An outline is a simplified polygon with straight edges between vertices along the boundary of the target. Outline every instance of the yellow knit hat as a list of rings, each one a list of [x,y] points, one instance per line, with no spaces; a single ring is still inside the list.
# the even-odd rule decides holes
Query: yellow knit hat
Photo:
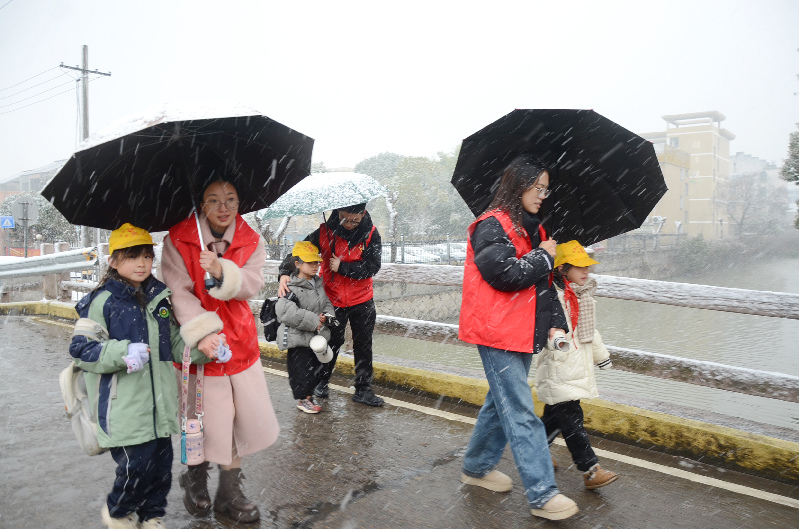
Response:
[[[600,263],[590,257],[586,251],[575,239],[566,243],[557,245],[554,265],[556,268],[561,265],[567,263],[579,267],[586,267]]]
[[[113,231],[109,237],[109,253],[112,254],[115,250],[133,247],[140,245],[154,245],[153,240],[150,234],[145,230],[134,226],[129,223],[125,223],[119,228]]]
[[[313,262],[320,262],[323,260],[317,247],[308,241],[300,241],[294,244],[291,255],[297,257],[303,261],[308,263]]]

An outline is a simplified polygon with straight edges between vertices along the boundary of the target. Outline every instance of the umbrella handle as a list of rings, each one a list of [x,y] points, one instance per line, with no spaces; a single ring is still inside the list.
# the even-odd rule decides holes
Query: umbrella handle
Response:
[[[215,286],[216,282],[215,280],[207,270],[204,277],[204,287],[206,291],[209,290]],[[198,214],[196,208],[195,209],[194,214],[197,225],[199,240],[201,248],[205,248]]]

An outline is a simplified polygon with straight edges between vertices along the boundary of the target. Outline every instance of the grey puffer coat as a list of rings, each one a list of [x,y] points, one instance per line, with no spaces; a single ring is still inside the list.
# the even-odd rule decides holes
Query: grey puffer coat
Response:
[[[315,276],[311,281],[301,278],[296,274],[291,276],[288,286],[298,299],[298,304],[283,297],[279,298],[275,306],[276,316],[281,323],[277,332],[277,345],[282,350],[297,347],[308,347],[312,337],[317,334],[316,330],[319,324],[319,314],[324,313],[335,314],[335,309],[324,292],[323,281],[320,276]],[[326,324],[317,332],[329,341],[332,335]]]

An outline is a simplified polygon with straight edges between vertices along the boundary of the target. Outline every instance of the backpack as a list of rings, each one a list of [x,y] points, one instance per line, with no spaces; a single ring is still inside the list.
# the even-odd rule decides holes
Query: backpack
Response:
[[[59,374],[59,384],[65,404],[66,417],[70,420],[73,431],[80,447],[90,456],[99,454],[109,450],[99,446],[97,431],[97,419],[93,414],[92,406],[89,400],[84,371],[76,365],[74,360]],[[107,341],[109,338],[107,329],[102,325],[88,318],[82,317],[77,320],[72,336],[85,336],[90,339],[100,341]]]
[[[71,421],[72,429],[81,448],[89,455],[96,455],[109,450],[99,446],[97,431],[97,422],[92,412],[83,371],[73,361],[59,374],[59,381],[61,392],[65,402],[66,417]]]
[[[277,331],[280,325],[280,323],[276,315],[275,306],[279,297],[269,297],[264,300],[260,314],[260,321],[262,322],[264,330],[264,336],[267,342],[275,342],[277,338]],[[289,291],[286,297],[287,300],[292,301],[299,306],[299,301],[297,297],[293,292]]]

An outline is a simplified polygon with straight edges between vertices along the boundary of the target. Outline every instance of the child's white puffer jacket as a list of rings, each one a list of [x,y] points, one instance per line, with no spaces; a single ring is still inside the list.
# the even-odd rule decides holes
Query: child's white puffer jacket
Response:
[[[566,353],[546,347],[536,356],[535,384],[539,400],[550,405],[564,402],[598,397],[598,393],[594,370],[594,365],[603,363],[609,359],[609,353],[602,340],[599,332],[595,330],[593,342],[580,343],[571,326],[570,312],[564,300],[564,291],[557,287],[559,299],[566,315],[569,326],[568,340],[571,346]]]

